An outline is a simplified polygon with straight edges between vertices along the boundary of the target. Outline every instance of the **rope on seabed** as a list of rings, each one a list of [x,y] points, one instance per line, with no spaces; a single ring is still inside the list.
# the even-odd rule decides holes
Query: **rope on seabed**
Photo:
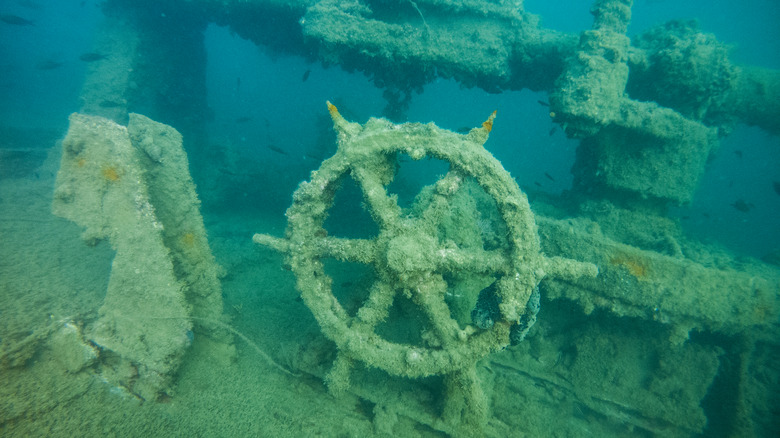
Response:
[[[142,319],[175,320],[188,320],[200,321],[214,324],[225,329],[238,336],[254,349],[267,363],[282,372],[291,376],[298,377],[302,374],[292,372],[279,364],[275,361],[254,342],[245,335],[229,325],[218,320],[204,317],[186,316],[180,317],[153,317],[139,318]]]
[[[300,373],[293,373],[276,362],[254,342],[246,336],[231,326],[220,321],[208,318],[190,316],[189,319],[199,321],[203,321],[215,324],[223,328],[228,330],[239,337],[256,350],[259,355],[264,358],[266,362],[286,374],[297,377],[301,375]],[[187,319],[187,317],[183,317],[180,319]],[[174,320],[179,318],[170,318]]]

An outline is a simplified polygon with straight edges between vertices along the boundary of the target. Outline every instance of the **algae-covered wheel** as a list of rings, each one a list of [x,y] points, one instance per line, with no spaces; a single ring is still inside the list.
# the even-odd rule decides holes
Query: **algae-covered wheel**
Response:
[[[338,136],[338,151],[312,173],[310,181],[301,183],[287,212],[288,228],[284,239],[258,234],[252,239],[257,243],[273,247],[285,253],[305,304],[310,308],[326,336],[337,344],[340,360],[333,369],[346,368],[351,360],[359,360],[395,375],[415,377],[450,373],[465,369],[484,356],[509,344],[510,328],[520,320],[533,290],[550,269],[577,276],[590,268],[565,259],[547,259],[541,255],[535,223],[527,200],[511,177],[483,146],[491,129],[495,113],[479,127],[464,135],[441,129],[432,124],[409,123],[397,125],[383,119],[371,119],[364,125],[348,122],[328,103]],[[438,236],[441,218],[450,208],[450,201],[467,177],[472,177],[494,201],[506,229],[507,244],[496,250],[460,248],[451,242],[441,243]],[[461,329],[445,301],[447,291],[446,274],[465,273],[496,275],[495,294],[499,309],[489,328],[481,329],[471,326]],[[435,183],[429,202],[415,215],[404,214],[396,201],[386,190],[396,171],[396,156],[400,152],[416,160],[433,157],[450,163],[449,171]],[[379,225],[379,235],[370,239],[329,237],[323,226],[340,181],[349,174],[359,187],[372,217]],[[322,260],[327,258],[369,264],[376,271],[376,279],[360,309],[351,317],[332,293],[331,278],[324,272]],[[401,292],[420,308],[432,328],[426,347],[389,341],[376,333],[377,325],[386,319],[395,298]]]

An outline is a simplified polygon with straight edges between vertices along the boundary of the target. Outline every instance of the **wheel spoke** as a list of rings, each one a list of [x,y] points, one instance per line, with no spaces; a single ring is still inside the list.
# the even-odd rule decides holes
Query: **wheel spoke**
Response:
[[[435,192],[431,198],[431,202],[426,206],[419,219],[423,226],[431,230],[431,233],[435,233],[436,228],[440,225],[442,217],[446,215],[451,210],[450,199],[460,188],[464,178],[462,172],[452,168],[447,174],[435,183]]]
[[[378,222],[380,229],[388,228],[397,229],[400,223],[401,210],[395,198],[388,195],[385,187],[379,182],[377,177],[369,172],[361,169],[353,169],[353,176],[361,187],[366,201],[370,208],[372,217]]]
[[[458,323],[451,316],[451,312],[444,299],[444,295],[448,284],[438,274],[433,281],[429,281],[422,284],[413,293],[414,302],[422,308],[433,328],[434,332],[445,348],[458,340],[457,334],[460,330]]]
[[[509,259],[503,251],[496,250],[486,251],[479,249],[472,248],[468,249],[450,248],[443,248],[438,250],[437,269],[440,272],[459,272],[482,273],[495,272],[506,273],[512,264]]]
[[[331,237],[326,237],[319,240],[315,256],[320,257],[327,257],[336,259],[340,261],[355,262],[367,264],[371,264],[375,258],[376,248],[376,244],[374,239],[359,239]]]
[[[369,296],[358,311],[353,323],[353,329],[359,325],[361,329],[367,329],[372,331],[376,325],[386,319],[395,296],[396,291],[388,281],[379,280],[374,283],[371,289]]]

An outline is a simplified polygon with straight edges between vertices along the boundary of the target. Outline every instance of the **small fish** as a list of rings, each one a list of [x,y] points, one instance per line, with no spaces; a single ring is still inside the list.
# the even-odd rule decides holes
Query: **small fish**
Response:
[[[470,127],[464,126],[456,129],[457,132],[462,134],[466,134],[471,131],[472,128]]]
[[[545,107],[549,107],[549,103],[545,101],[539,100],[536,101],[541,105]]]
[[[107,55],[102,54],[93,52],[83,53],[79,58],[80,60],[86,62],[93,62],[105,59],[107,58]]]
[[[534,184],[539,187],[542,187],[542,184],[537,181],[534,181]]]
[[[780,182],[776,181],[773,181],[773,187],[775,191],[779,196],[780,194]]]
[[[743,156],[743,152],[740,150],[736,150],[732,152],[737,156],[737,157],[741,159]]]
[[[749,212],[751,209],[755,207],[755,205],[746,201],[742,199],[738,199],[738,200],[734,202],[734,203],[730,205],[739,211],[745,213]]]
[[[556,132],[557,128],[558,127],[554,126],[550,129],[549,134],[549,136],[551,136]]]
[[[251,117],[246,116],[242,116],[235,119],[235,122],[238,123],[244,123],[248,122],[252,120]]]
[[[301,80],[302,82],[306,82],[309,77],[311,70],[306,70],[303,75]]]
[[[288,155],[288,153],[282,149],[272,144],[267,144],[268,149],[270,149],[270,150],[283,155]]]
[[[51,60],[45,60],[38,62],[35,66],[36,68],[40,70],[52,70],[60,67],[65,64],[62,62]]]
[[[544,171],[544,175],[549,179],[554,182],[555,182],[555,180],[549,173],[545,172]]]
[[[0,21],[1,21],[7,24],[21,26],[33,26],[34,22],[13,14],[0,14]]]

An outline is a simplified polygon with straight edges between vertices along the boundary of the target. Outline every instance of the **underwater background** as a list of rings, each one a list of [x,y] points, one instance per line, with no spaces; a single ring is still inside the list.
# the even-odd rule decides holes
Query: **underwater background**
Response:
[[[189,162],[212,252],[220,268],[224,311],[237,334],[235,358],[216,358],[197,348],[199,331],[189,332],[193,346],[175,376],[175,390],[156,401],[145,401],[95,375],[75,377],[51,362],[46,340],[60,321],[89,321],[104,298],[115,252],[105,240],[89,247],[81,239],[82,228],[50,212],[62,141],[68,129],[68,116],[82,108],[82,87],[92,65],[113,62],[93,47],[103,17],[102,2],[87,0],[0,0],[0,225],[0,367],[4,387],[0,395],[0,436],[447,436],[441,430],[406,420],[388,420],[381,415],[397,415],[352,392],[334,399],[320,375],[307,373],[307,368],[326,372],[335,352],[306,352],[307,344],[322,337],[319,326],[298,295],[295,278],[279,254],[251,243],[254,232],[283,236],[293,191],[336,150],[336,135],[325,102],[332,101],[347,120],[360,123],[383,116],[387,103],[382,90],[361,72],[273,50],[242,38],[228,27],[210,23],[204,32],[206,106],[192,111],[203,116],[202,139],[188,140],[187,129],[172,125],[185,135],[184,147],[199,143]],[[712,154],[691,204],[672,208],[669,214],[691,240],[702,242],[738,265],[762,258],[768,270],[780,270],[780,137],[760,128],[739,123]],[[548,93],[525,90],[490,93],[478,88],[468,88],[451,79],[438,78],[413,94],[401,122],[434,122],[440,127],[462,133],[479,126],[495,110],[497,115],[486,147],[501,163],[532,202],[563,196],[572,188],[572,169],[579,140],[571,139],[551,120]],[[633,37],[671,19],[697,19],[700,28],[731,48],[732,63],[780,70],[780,3],[774,0],[720,1],[636,0],[627,36]],[[718,380],[700,404],[708,420],[702,430],[668,427],[663,424],[625,420],[580,406],[571,394],[553,395],[561,404],[541,407],[519,400],[495,405],[504,418],[527,417],[510,436],[625,436],[738,436],[733,401],[738,382]],[[668,334],[651,332],[658,327],[598,312],[591,314],[561,300],[549,301],[543,296],[539,322],[528,334],[530,348],[545,351],[540,335],[567,337],[566,324],[593,325],[592,335],[610,330],[644,334],[659,346]],[[542,27],[575,34],[592,27],[591,1],[525,0],[524,11],[541,16]],[[354,187],[345,187],[328,222],[329,232],[366,237],[375,231]],[[409,206],[418,191],[447,170],[440,163],[415,163],[394,182],[402,206]],[[345,291],[371,284],[370,271],[355,265],[333,270],[334,281]],[[777,403],[780,377],[777,347],[763,358],[767,367],[757,372]],[[759,436],[776,436],[780,429],[776,403],[754,429]],[[714,349],[738,344],[738,338],[707,332],[695,340]],[[565,364],[569,353],[564,349],[535,354],[536,360]],[[632,360],[605,347],[592,361]],[[737,376],[737,363],[722,359],[720,373]],[[23,361],[9,360],[22,342],[31,345]],[[414,392],[414,382],[392,377],[387,383]],[[175,36],[177,23],[167,23],[164,14],[159,22]],[[436,395],[436,379],[419,384]],[[154,2],[147,2],[148,14],[158,17]],[[181,102],[197,102],[200,97],[182,96]],[[551,313],[545,326],[545,305]],[[128,108],[144,115],[144,108]]]

